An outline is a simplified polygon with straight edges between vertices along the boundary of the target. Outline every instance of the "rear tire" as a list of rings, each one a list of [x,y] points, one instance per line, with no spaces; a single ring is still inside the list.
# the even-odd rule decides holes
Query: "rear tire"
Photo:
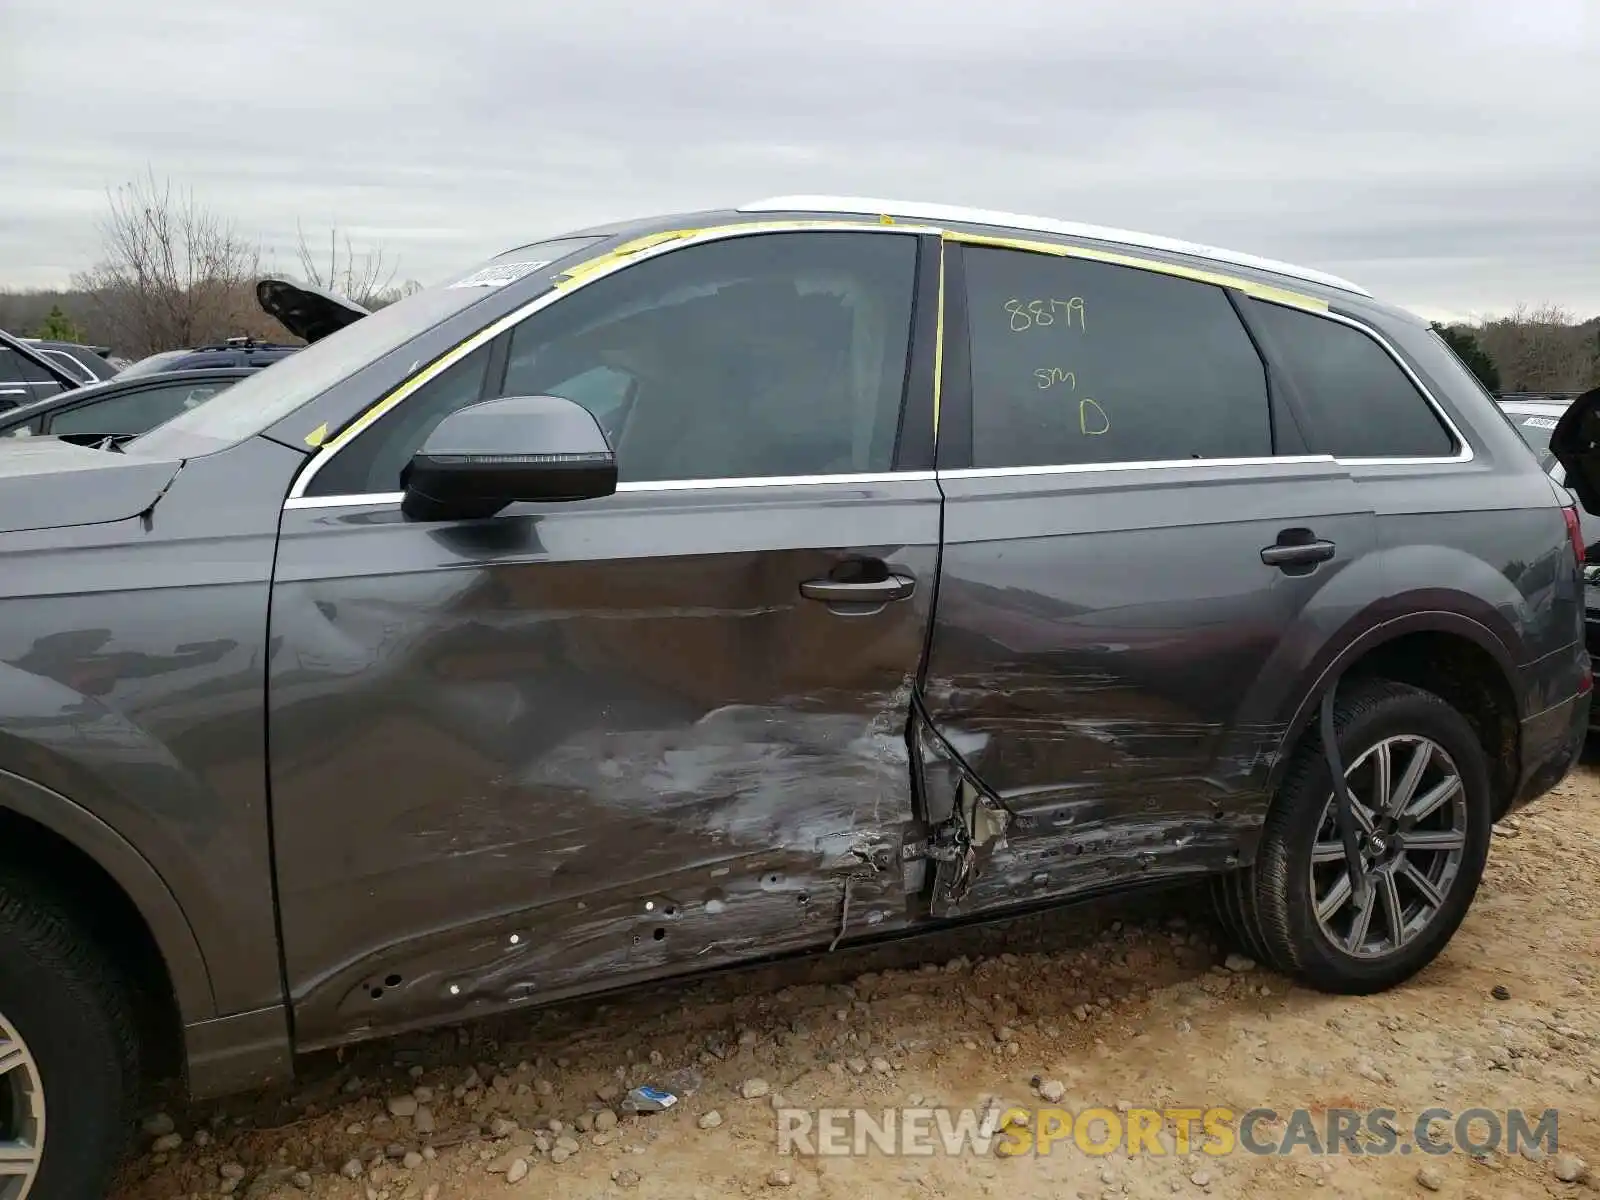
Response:
[[[102,1200],[125,1142],[139,1062],[135,1025],[122,982],[95,944],[78,928],[67,909],[37,882],[0,867],[0,1200]]]
[[[1383,680],[1347,682],[1334,712],[1342,762],[1363,814],[1362,851],[1373,886],[1365,904],[1352,892],[1336,824],[1333,782],[1315,724],[1301,741],[1267,817],[1254,863],[1216,882],[1213,893],[1222,923],[1244,952],[1323,992],[1364,995],[1388,989],[1412,977],[1439,956],[1465,917],[1481,880],[1490,842],[1492,801],[1485,752],[1464,717],[1439,697],[1415,687]]]

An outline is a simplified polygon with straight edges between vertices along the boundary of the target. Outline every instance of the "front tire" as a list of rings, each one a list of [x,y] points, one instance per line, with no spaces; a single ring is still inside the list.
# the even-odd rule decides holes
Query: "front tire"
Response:
[[[1315,725],[1297,749],[1265,823],[1254,864],[1217,884],[1224,921],[1247,951],[1320,991],[1370,995],[1411,978],[1436,958],[1461,924],[1477,891],[1487,858],[1493,820],[1486,754],[1466,719],[1437,695],[1404,684],[1371,679],[1347,683],[1336,707],[1335,724],[1342,761],[1356,801],[1361,853],[1371,887],[1364,901],[1352,887],[1338,828],[1332,778]]]
[[[66,907],[34,881],[0,867],[0,1200],[99,1200],[107,1194],[110,1175],[123,1148],[138,1067],[135,1027],[121,980],[95,944],[77,926]]]

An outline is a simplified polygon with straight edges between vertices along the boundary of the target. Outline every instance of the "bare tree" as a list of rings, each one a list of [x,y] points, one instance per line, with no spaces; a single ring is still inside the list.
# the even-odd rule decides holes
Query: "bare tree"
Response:
[[[297,222],[297,253],[306,281],[316,286],[339,294],[369,308],[380,306],[391,293],[399,263],[388,263],[385,249],[379,245],[359,255],[355,252],[348,234],[341,235],[337,228],[329,227],[326,257],[311,247],[304,231]]]
[[[123,352],[138,356],[166,349],[190,346],[241,333],[265,332],[270,328],[255,302],[253,290],[260,252],[238,233],[232,223],[200,205],[191,190],[174,188],[170,180],[158,181],[153,173],[109,191],[109,212],[101,223],[102,258],[93,268],[73,278],[75,286],[89,294],[90,304],[110,342]]]
[[[1591,386],[1597,369],[1593,332],[1577,322],[1573,314],[1556,305],[1518,306],[1509,316],[1487,322],[1478,333],[1479,342],[1499,367],[1502,385],[1509,391],[1572,391]]]

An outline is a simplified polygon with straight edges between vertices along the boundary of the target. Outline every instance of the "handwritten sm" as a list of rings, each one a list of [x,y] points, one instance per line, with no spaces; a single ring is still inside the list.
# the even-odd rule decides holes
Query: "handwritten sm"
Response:
[[[1079,330],[1085,329],[1085,306],[1082,297],[1073,297],[1069,299],[1036,299],[1025,301],[1015,298],[1005,301],[1004,308],[1009,315],[1010,329],[1014,332],[1021,332],[1037,326],[1042,327],[1052,326],[1058,322],[1058,315],[1065,328],[1071,328],[1075,315]]]

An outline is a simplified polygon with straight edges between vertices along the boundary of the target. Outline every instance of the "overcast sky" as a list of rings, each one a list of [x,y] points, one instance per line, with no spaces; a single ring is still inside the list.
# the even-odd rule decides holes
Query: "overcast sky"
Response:
[[[1600,314],[1600,0],[897,0],[566,0],[278,0],[249,8],[214,1],[0,0],[0,287],[61,285],[95,258],[106,187],[153,168],[233,219],[280,269],[292,267],[296,219],[315,232],[334,225],[400,259],[401,276],[429,281],[514,244],[599,220],[728,204],[789,191],[851,193],[977,205],[1161,232],[1313,265],[1350,277],[1428,316],[1465,316],[1547,301]]]

